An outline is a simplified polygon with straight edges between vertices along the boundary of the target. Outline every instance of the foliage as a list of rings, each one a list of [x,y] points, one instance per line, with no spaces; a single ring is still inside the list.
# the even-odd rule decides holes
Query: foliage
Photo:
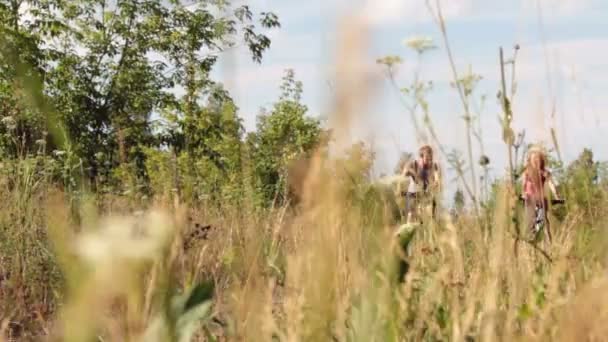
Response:
[[[306,115],[308,108],[301,103],[302,83],[295,80],[295,73],[291,70],[287,70],[281,86],[282,93],[278,102],[275,103],[270,111],[261,114],[258,119],[256,132],[249,134],[247,138],[248,149],[251,154],[254,165],[254,187],[260,195],[262,203],[281,205],[290,201],[287,177],[290,165],[300,158],[308,156],[324,141],[323,137],[324,133],[319,121]]]
[[[203,155],[217,166],[221,163],[219,152],[234,153],[212,144],[226,136],[228,145],[241,137],[240,121],[236,119],[236,109],[226,93],[209,76],[221,52],[233,47],[241,40],[249,49],[254,60],[259,62],[270,45],[269,37],[256,32],[253,14],[248,6],[232,7],[225,1],[206,1],[191,3],[186,1],[128,0],[115,2],[99,1],[77,1],[65,2],[51,0],[34,2],[14,1],[0,6],[2,42],[0,85],[1,112],[0,145],[5,155],[13,156],[36,152],[47,140],[48,125],[61,126],[63,132],[50,129],[55,141],[69,141],[74,154],[82,160],[87,179],[94,185],[121,184],[121,177],[131,178],[141,192],[145,193],[149,182],[146,166],[146,150],[164,143],[197,157]],[[162,112],[170,113],[177,127],[154,127],[153,118]],[[278,18],[273,13],[265,12],[260,14],[259,25],[263,28],[279,27]],[[39,106],[25,105],[33,98],[38,103],[49,103],[58,115],[42,114]],[[214,137],[211,142],[204,144],[191,138],[203,135]],[[175,95],[175,89],[185,89],[186,93],[180,98]],[[229,127],[219,127],[217,116]],[[47,145],[46,152],[52,152],[57,146]]]
[[[568,210],[582,211],[587,219],[592,219],[598,216],[596,209],[596,203],[602,202],[605,198],[605,188],[601,183],[600,175],[605,168],[603,164],[594,160],[592,151],[588,149],[584,149],[577,158],[563,170],[558,170],[558,174],[557,181],[559,185],[559,190],[567,201]],[[566,208],[562,208],[555,212],[558,216],[563,218],[566,214]]]
[[[401,225],[403,176],[373,178],[375,152],[362,141],[336,152],[330,144],[331,133],[309,114],[302,100],[302,85],[291,70],[286,71],[278,101],[258,118],[257,131],[245,133],[236,103],[222,86],[209,77],[220,53],[243,42],[258,63],[271,41],[254,26],[254,14],[245,6],[234,8],[224,0],[184,2],[178,0],[44,1],[0,1],[0,195],[5,199],[0,205],[0,339],[85,341],[296,340],[366,341],[371,340],[586,340],[606,335],[603,307],[607,307],[605,208],[608,203],[608,167],[587,150],[567,166],[553,156],[549,161],[567,205],[553,210],[554,243],[546,248],[551,260],[533,246],[516,244],[511,227],[512,194],[501,180],[495,181],[483,200],[481,215],[467,210],[462,190],[454,195],[455,218],[440,212],[434,219],[424,213],[422,226]],[[426,129],[465,187],[464,173],[474,166],[457,151],[448,152],[435,139],[425,95],[433,84],[416,80],[402,92],[412,100],[413,119],[422,113]],[[469,102],[479,77],[472,72],[454,82]],[[408,44],[419,55],[435,47],[428,39],[409,40]],[[271,13],[261,13],[258,28],[278,27],[278,18]],[[381,60],[391,77],[401,58],[390,57]],[[403,153],[396,172],[413,156]],[[464,119],[471,124],[474,114],[468,112]],[[477,191],[464,188],[470,199]],[[295,206],[299,196],[309,200]],[[484,168],[489,158],[479,161]]]

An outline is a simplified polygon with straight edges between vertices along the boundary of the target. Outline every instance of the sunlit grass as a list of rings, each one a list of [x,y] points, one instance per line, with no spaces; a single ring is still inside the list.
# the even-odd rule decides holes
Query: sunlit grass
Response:
[[[366,177],[356,177],[370,165],[365,155],[356,160],[331,160],[318,150],[297,174],[299,204],[278,206],[262,210],[246,205],[182,201],[173,186],[169,157],[151,160],[160,171],[151,180],[158,196],[148,198],[112,193],[89,193],[74,184],[50,177],[57,165],[51,161],[72,156],[68,149],[60,155],[7,159],[2,163],[0,217],[0,339],[82,341],[385,341],[602,340],[608,331],[606,324],[608,301],[605,262],[606,189],[596,184],[597,201],[569,208],[554,224],[554,244],[542,246],[544,254],[532,244],[516,243],[519,211],[510,182],[498,180],[479,209],[465,208],[452,216],[442,207],[435,221],[425,214],[422,226],[404,228],[400,209],[404,206],[401,194],[407,180],[395,175],[371,184]],[[354,64],[341,65],[332,123],[340,146],[348,145],[348,130],[370,90]],[[345,35],[339,54],[357,60],[363,49],[359,34]],[[426,38],[406,42],[414,49],[423,51],[433,46]],[[78,163],[65,162],[63,173],[77,172]]]

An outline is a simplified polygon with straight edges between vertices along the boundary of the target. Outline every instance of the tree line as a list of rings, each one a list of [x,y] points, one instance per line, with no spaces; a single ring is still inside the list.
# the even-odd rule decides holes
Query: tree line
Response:
[[[235,6],[226,0],[183,1],[179,0],[79,0],[73,1],[51,0],[1,0],[0,6],[0,152],[5,160],[33,158],[52,180],[62,183],[70,191],[119,192],[148,196],[158,192],[179,191],[184,200],[241,200],[247,188],[253,188],[256,203],[263,206],[287,200],[286,175],[288,165],[298,156],[309,153],[326,140],[327,132],[319,121],[308,116],[306,107],[301,101],[302,85],[288,69],[281,85],[281,95],[270,109],[260,115],[254,132],[246,133],[237,106],[226,89],[209,75],[223,52],[245,46],[254,62],[260,62],[272,43],[264,30],[280,27],[279,18],[272,12],[253,13],[248,5]]]

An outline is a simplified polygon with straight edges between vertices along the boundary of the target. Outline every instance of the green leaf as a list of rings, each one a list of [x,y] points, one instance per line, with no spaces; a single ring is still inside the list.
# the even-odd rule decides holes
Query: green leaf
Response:
[[[518,311],[518,318],[521,320],[526,320],[532,317],[533,313],[531,309],[527,303],[523,303],[525,304],[521,305]]]
[[[197,285],[190,293],[190,295],[184,305],[183,312],[190,310],[200,304],[213,298],[214,290],[214,285],[213,281],[208,280]]]
[[[262,12],[261,14],[262,18],[260,20],[261,25],[266,28],[269,28],[280,27],[280,23],[278,18],[276,14],[272,13],[268,13]]]

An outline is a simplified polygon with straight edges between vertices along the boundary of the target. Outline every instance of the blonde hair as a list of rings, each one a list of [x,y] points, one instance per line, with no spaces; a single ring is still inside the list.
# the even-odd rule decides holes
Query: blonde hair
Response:
[[[541,169],[544,170],[546,166],[547,160],[546,153],[542,147],[536,146],[532,146],[534,147],[529,148],[527,154],[526,165],[526,169],[530,168],[531,164],[532,158],[535,155],[539,155],[541,159]]]
[[[429,155],[433,156],[433,150],[431,146],[429,145],[423,145],[423,146],[419,148],[419,156],[422,156],[424,152],[431,154]]]
[[[542,187],[545,180],[547,176],[546,171],[546,167],[547,161],[546,154],[543,148],[538,146],[534,146],[529,149],[528,148],[525,170],[526,177],[531,181],[538,186]],[[540,156],[540,169],[535,171],[532,167],[532,158],[535,154]]]

